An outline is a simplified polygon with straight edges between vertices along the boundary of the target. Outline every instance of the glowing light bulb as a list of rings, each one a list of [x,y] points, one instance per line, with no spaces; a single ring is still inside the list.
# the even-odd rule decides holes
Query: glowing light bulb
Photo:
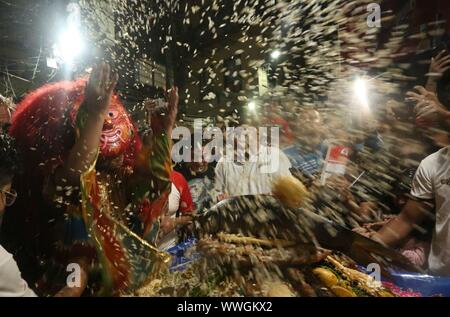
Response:
[[[271,54],[271,58],[275,60],[279,58],[281,56],[281,52],[278,50],[274,50]]]
[[[366,80],[359,78],[355,80],[354,87],[354,93],[364,110],[369,110],[369,106],[368,93],[367,84]]]

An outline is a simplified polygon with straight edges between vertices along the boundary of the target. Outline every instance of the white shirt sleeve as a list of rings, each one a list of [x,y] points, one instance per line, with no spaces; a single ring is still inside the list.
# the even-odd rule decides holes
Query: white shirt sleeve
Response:
[[[11,254],[9,253],[0,245],[0,297],[36,297],[36,295],[28,286],[26,282],[22,279],[21,274],[18,267]]]
[[[279,174],[283,176],[290,176],[291,174],[290,169],[292,166],[290,161],[286,154],[283,151],[279,150],[280,160],[280,165]]]
[[[215,167],[215,171],[214,190],[217,195],[225,194],[225,187],[226,189],[224,170],[224,163],[220,161],[219,161]]]
[[[180,193],[174,184],[172,182],[171,187],[171,191],[169,197],[169,201],[168,205],[169,213],[170,216],[175,215],[178,210],[180,206]]]
[[[434,189],[433,185],[434,173],[435,166],[437,163],[434,159],[435,155],[433,154],[426,158],[420,163],[419,167],[416,172],[412,182],[411,195],[416,198],[421,199],[434,199]]]

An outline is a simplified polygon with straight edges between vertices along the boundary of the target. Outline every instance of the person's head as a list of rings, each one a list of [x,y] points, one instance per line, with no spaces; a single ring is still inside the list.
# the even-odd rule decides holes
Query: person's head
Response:
[[[258,128],[248,123],[245,123],[235,129],[232,136],[234,137],[233,143],[234,149],[234,153],[235,161],[246,161],[252,155],[256,154],[259,148],[259,139]]]
[[[208,163],[205,159],[204,154],[204,147],[203,140],[198,141],[194,136],[194,134],[191,134],[191,140],[190,147],[188,150],[186,147],[185,151],[190,151],[190,161],[186,162],[184,162],[184,164],[191,172],[196,173],[200,173],[204,172],[207,168],[208,167]],[[200,160],[197,159],[200,158]]]
[[[308,144],[315,145],[321,142],[323,137],[323,131],[322,118],[320,114],[317,110],[310,108],[306,108],[299,111],[299,115],[296,124],[296,129],[297,137]]]
[[[87,114],[86,108],[81,106],[85,98],[86,78],[77,80],[53,83],[44,86],[30,93],[22,99],[13,115],[10,133],[16,140],[24,159],[27,170],[31,169],[37,173],[47,174],[62,162],[76,141],[76,134],[83,130],[82,126]],[[124,165],[132,165],[134,157],[141,144],[137,132],[125,107],[117,95],[113,95],[110,104],[103,121],[103,128],[100,138],[99,161],[103,161],[106,165],[111,166],[123,156]],[[110,164],[105,162],[109,160],[115,161]]]
[[[7,207],[13,204],[17,196],[15,192],[11,187],[13,177],[16,172],[18,168],[18,163],[19,159],[17,151],[15,145],[14,139],[4,132],[0,132],[0,218],[2,217],[6,207]]]
[[[115,94],[111,99],[110,105],[104,119],[102,132],[100,139],[100,149],[98,163],[97,167],[108,169],[118,169],[122,167],[128,151],[132,150],[132,145],[135,141],[137,131],[135,130],[130,117],[127,111],[122,103]],[[79,115],[79,108],[75,106],[72,112],[72,120],[75,121]]]

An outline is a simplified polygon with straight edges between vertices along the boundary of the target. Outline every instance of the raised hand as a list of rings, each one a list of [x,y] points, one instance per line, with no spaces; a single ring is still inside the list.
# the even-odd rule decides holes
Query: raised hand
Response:
[[[415,85],[414,90],[406,92],[406,100],[418,103],[425,101],[434,101],[439,103],[438,96],[434,93],[429,91],[422,86],[416,86]]]
[[[416,115],[416,122],[420,125],[428,125],[428,123],[436,122],[443,118],[447,111],[445,107],[441,104],[436,94],[427,90],[421,86],[415,86],[413,91],[406,92],[406,100],[413,102],[416,104],[414,108]]]
[[[443,50],[437,56],[432,58],[430,64],[428,76],[437,79],[441,78],[446,71],[450,69],[450,55],[447,51]]]
[[[172,130],[175,123],[178,112],[178,105],[179,101],[178,88],[174,86],[169,90],[168,95],[168,110],[167,117],[165,123],[165,129],[168,134],[171,135]]]
[[[103,114],[108,108],[110,101],[112,95],[118,80],[118,75],[116,74],[112,75],[110,66],[107,63],[103,62],[94,67],[86,87],[86,95],[85,100],[87,104],[87,109],[90,113],[91,111],[96,113]]]
[[[110,101],[112,95],[118,79],[117,75],[112,76],[110,66],[103,62],[94,68],[86,86],[85,93],[85,99],[78,112],[77,117],[77,123],[78,137],[62,167],[57,173],[55,183],[59,186],[69,180],[69,184],[78,185],[80,181],[80,176],[96,161],[105,117]]]

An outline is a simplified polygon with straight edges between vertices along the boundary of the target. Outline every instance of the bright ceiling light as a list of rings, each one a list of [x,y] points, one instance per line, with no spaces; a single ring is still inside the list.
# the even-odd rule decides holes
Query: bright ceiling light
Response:
[[[256,109],[256,102],[252,101],[251,100],[248,104],[248,108],[250,112],[251,110],[253,113]]]
[[[271,58],[275,60],[279,58],[281,56],[281,52],[278,50],[274,50],[271,54]]]
[[[80,10],[77,4],[71,3],[67,6],[67,10],[69,13],[67,19],[67,25],[65,30],[59,34],[56,42],[53,47],[53,51],[54,57],[61,63],[72,64],[77,57],[80,56],[84,49],[84,45],[82,37],[80,33]]]
[[[84,49],[84,45],[80,34],[78,30],[74,27],[70,27],[68,30],[60,34],[57,42],[54,47],[54,53],[55,57],[59,59],[61,62],[70,64],[73,63],[74,59],[80,55]]]
[[[368,90],[367,87],[367,81],[361,78],[357,78],[354,83],[354,93],[364,110],[369,110]]]

